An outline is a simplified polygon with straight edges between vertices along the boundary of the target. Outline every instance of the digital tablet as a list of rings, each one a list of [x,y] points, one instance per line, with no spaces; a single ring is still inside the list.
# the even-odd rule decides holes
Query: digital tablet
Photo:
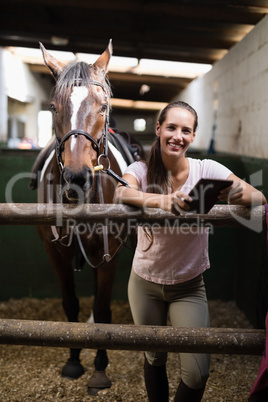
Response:
[[[219,194],[221,190],[232,185],[233,181],[231,180],[204,179],[200,179],[196,184],[189,194],[193,200],[192,202],[185,201],[190,207],[190,211],[194,213],[200,214],[204,214],[208,213],[213,206],[217,203]]]

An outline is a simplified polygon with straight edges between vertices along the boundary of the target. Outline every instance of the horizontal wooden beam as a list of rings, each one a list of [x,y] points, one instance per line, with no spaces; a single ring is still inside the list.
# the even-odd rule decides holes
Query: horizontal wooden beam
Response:
[[[192,32],[178,29],[176,35],[170,36],[169,41],[169,45],[181,47],[187,43],[187,47],[194,47],[204,49],[214,49],[227,50],[237,42],[237,35],[235,35],[235,40],[231,37],[223,39],[223,35],[216,30],[206,33],[202,31]],[[25,25],[22,20],[20,15],[11,20],[0,14],[0,23],[2,32],[5,32],[12,36],[25,37],[35,35],[37,43],[40,36],[45,35],[51,39],[50,28],[50,23],[45,21],[34,21]],[[146,33],[129,30],[124,38],[122,30],[113,33],[113,40],[115,44],[124,39],[124,43],[142,43],[142,47],[150,47],[153,43],[163,46],[166,40],[166,35],[157,29]],[[88,32],[88,25],[84,24],[74,25],[66,21],[59,24],[55,24],[53,28],[53,32],[55,36],[70,38],[72,43],[81,43],[86,42],[86,36]],[[98,39],[105,41],[105,47],[107,40],[107,36],[106,32],[102,31],[98,35]],[[242,34],[238,38],[241,39]]]
[[[235,227],[244,226],[251,227],[258,225],[259,232],[265,224],[265,217],[264,206],[259,206],[251,208],[247,208],[242,206],[228,205],[215,205],[208,214],[195,214],[187,212],[181,212],[180,216],[161,210],[163,209],[148,208],[140,209],[132,206],[121,204],[85,204],[79,205],[57,204],[4,203],[0,205],[0,225],[63,225],[71,221],[75,224],[83,223],[87,222],[109,224],[113,222],[120,223],[130,221],[131,225],[144,224],[156,224],[160,226],[189,224],[199,226],[210,225],[222,227]]]
[[[143,74],[124,72],[119,72],[109,71],[109,82],[117,81],[124,82],[129,82],[141,84],[146,84],[150,85],[158,84],[162,86],[170,86],[174,87],[175,86],[179,88],[183,88],[191,82],[193,78],[183,77],[185,76],[177,77],[166,77],[154,75]],[[49,69],[43,62],[40,57],[40,64],[36,63],[34,64],[28,63],[30,71],[35,72],[33,73],[51,74]],[[23,60],[27,63],[27,59]]]
[[[132,42],[128,42],[115,39],[116,45],[114,52],[114,56],[130,57],[154,59],[174,61],[211,64],[220,59],[226,54],[227,50],[223,50],[196,48],[191,48],[191,52],[187,46],[171,46],[159,47],[149,44],[145,47],[145,43],[140,43],[138,47]],[[59,50],[64,51],[101,54],[107,42],[99,42],[93,38],[91,42],[87,42],[86,40],[72,40],[72,43],[66,46],[53,45],[51,42],[51,35],[48,33],[42,33],[33,37],[32,34],[10,31],[0,32],[0,46],[17,46],[39,48],[38,41],[41,41],[45,46],[51,50]],[[19,39],[16,38],[17,35]]]
[[[199,4],[195,1],[189,1],[184,4],[167,2],[152,2],[140,4],[138,1],[131,1],[123,2],[119,0],[115,0],[111,2],[107,0],[98,3],[86,2],[83,0],[69,0],[27,0],[26,5],[24,0],[6,0],[6,4],[21,5],[30,7],[30,5],[48,8],[52,10],[56,10],[62,7],[73,9],[74,5],[87,13],[87,10],[102,12],[115,12],[123,14],[128,13],[139,13],[139,15],[144,15],[151,18],[159,15],[163,16],[167,15],[183,19],[188,19],[214,21],[225,21],[239,23],[250,24],[255,25],[268,11],[267,5],[259,5],[256,1],[251,4],[237,4],[237,1],[219,2],[208,4]]]
[[[144,326],[109,324],[98,324],[24,320],[0,319],[0,344],[73,348],[99,349],[122,350],[153,351],[165,351],[169,352],[230,354],[261,355],[265,347],[265,330],[222,328],[181,328],[166,326]]]

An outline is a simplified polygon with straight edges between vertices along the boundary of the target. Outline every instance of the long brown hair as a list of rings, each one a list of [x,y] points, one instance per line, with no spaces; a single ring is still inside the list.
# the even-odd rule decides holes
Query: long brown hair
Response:
[[[147,182],[147,192],[155,193],[159,193],[168,194],[168,188],[171,184],[169,182],[168,173],[163,163],[161,155],[161,150],[159,138],[158,136],[152,145],[151,150],[148,161]],[[181,101],[176,101],[169,104],[161,111],[158,120],[160,127],[166,119],[168,111],[173,108],[177,107],[185,109],[192,113],[195,119],[194,124],[194,133],[198,126],[198,116],[196,112],[188,103]]]

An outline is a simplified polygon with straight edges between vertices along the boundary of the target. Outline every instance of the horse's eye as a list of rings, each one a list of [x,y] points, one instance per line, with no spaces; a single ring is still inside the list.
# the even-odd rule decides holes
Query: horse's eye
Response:
[[[103,104],[100,109],[100,113],[105,113],[106,109],[107,111],[108,105],[107,104]]]
[[[55,104],[51,103],[49,106],[51,111],[54,113],[58,112],[57,111]]]

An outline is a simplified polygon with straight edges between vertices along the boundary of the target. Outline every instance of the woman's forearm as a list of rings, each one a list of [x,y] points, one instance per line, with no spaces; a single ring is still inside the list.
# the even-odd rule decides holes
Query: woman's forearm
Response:
[[[230,203],[232,204],[243,205],[249,207],[251,207],[265,204],[267,202],[265,197],[261,192],[257,190],[253,191],[245,189],[240,199],[234,200],[233,200],[231,196]]]
[[[118,202],[130,204],[138,207],[142,207],[159,208],[165,209],[165,204],[167,204],[167,196],[161,194],[149,193],[145,193],[141,191],[132,188],[128,188],[123,186],[119,186],[116,190],[115,197],[115,201]]]
[[[227,202],[234,205],[243,205],[249,207],[265,204],[267,202],[265,196],[258,190],[249,184],[233,174],[232,174],[227,178],[233,180],[233,184],[231,188],[227,188],[221,191],[219,198],[220,201]]]

